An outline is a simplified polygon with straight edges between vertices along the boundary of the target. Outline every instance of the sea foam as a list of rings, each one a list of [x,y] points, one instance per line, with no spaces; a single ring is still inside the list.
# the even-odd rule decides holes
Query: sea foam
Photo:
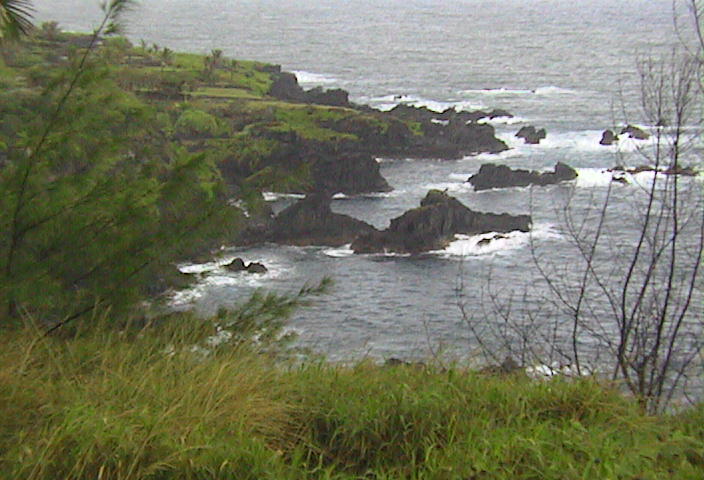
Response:
[[[337,78],[323,74],[315,73],[299,70],[294,70],[291,72],[295,74],[299,84],[304,87],[313,86],[320,86],[334,84],[338,82]]]
[[[560,234],[554,228],[553,224],[535,224],[531,232],[524,232],[516,231],[505,233],[492,232],[478,235],[456,235],[454,241],[443,250],[433,251],[432,253],[447,258],[473,256],[489,256],[506,254],[514,250],[522,248],[530,244],[531,240],[536,241],[561,238]]]

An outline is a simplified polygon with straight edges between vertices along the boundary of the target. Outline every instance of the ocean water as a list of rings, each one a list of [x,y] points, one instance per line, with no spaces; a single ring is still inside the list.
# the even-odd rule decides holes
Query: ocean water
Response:
[[[646,164],[654,142],[623,141],[613,148],[598,145],[603,129],[633,123],[650,127],[641,107],[637,61],[667,55],[692,35],[684,19],[676,25],[672,0],[582,0],[403,0],[157,0],[145,1],[127,17],[128,36],[179,50],[206,52],[219,47],[229,56],[278,63],[296,74],[303,86],[341,87],[350,91],[353,101],[388,110],[400,101],[432,108],[506,108],[516,117],[491,121],[511,149],[498,155],[485,154],[453,161],[430,159],[380,159],[382,173],[394,188],[392,193],[336,198],[332,208],[381,227],[419,202],[430,188],[445,189],[474,210],[533,214],[533,234],[514,233],[485,245],[478,243],[483,237],[460,237],[445,250],[416,256],[352,255],[348,248],[264,246],[239,250],[225,245],[221,259],[205,265],[182,265],[184,269],[200,272],[201,283],[173,299],[178,308],[194,308],[205,313],[234,304],[258,287],[290,292],[328,276],[335,282],[331,292],[291,318],[291,327],[300,334],[299,344],[340,360],[370,356],[376,358],[423,358],[439,350],[463,358],[475,354],[477,344],[457,306],[463,301],[466,315],[487,322],[501,322],[496,309],[518,316],[556,321],[568,314],[560,306],[552,304],[535,262],[566,286],[579,277],[578,254],[569,241],[564,206],[568,203],[577,225],[584,220],[586,233],[594,228],[599,206],[610,185],[609,166]],[[600,262],[606,275],[621,264],[620,249],[633,243],[635,228],[640,222],[638,207],[653,176],[638,174],[626,185],[612,185],[613,213],[608,214]],[[549,169],[559,160],[576,167],[580,177],[571,184],[539,188],[504,189],[476,192],[465,181],[486,161],[533,169]],[[75,0],[37,2],[38,19],[55,19],[66,29],[90,30],[100,13],[93,3]],[[235,256],[266,263],[270,273],[259,276],[230,273],[221,268],[224,261]],[[523,145],[512,136],[523,124],[547,128],[548,136],[539,146]],[[689,130],[694,144],[684,163],[698,163],[697,128]],[[279,209],[294,199],[273,194],[269,196]],[[594,302],[595,313],[608,314],[608,304]],[[700,293],[692,315],[703,315]],[[701,191],[701,178],[691,180],[694,192]]]

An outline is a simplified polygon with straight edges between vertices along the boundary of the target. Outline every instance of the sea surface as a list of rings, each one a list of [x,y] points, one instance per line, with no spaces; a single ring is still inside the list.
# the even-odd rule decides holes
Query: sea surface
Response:
[[[610,166],[649,164],[655,142],[625,140],[610,148],[599,145],[602,130],[631,123],[655,132],[653,119],[642,110],[638,63],[669,56],[692,36],[685,18],[676,23],[672,0],[449,0],[187,0],[144,0],[127,18],[127,33],[135,42],[142,40],[182,51],[205,52],[220,48],[228,56],[277,63],[296,73],[302,86],[340,87],[349,91],[353,101],[388,110],[400,102],[440,109],[506,108],[516,116],[491,122],[511,149],[498,155],[484,154],[451,161],[432,159],[379,159],[382,173],[395,190],[386,194],[336,198],[332,208],[382,227],[408,209],[417,206],[429,189],[444,189],[474,210],[533,215],[534,229],[531,234],[514,233],[483,246],[477,243],[486,236],[459,238],[445,250],[416,256],[353,255],[348,248],[267,246],[244,249],[223,248],[221,259],[208,264],[180,266],[186,271],[200,272],[201,282],[193,289],[175,296],[175,305],[208,313],[236,303],[259,287],[288,293],[328,276],[335,281],[331,292],[295,314],[289,325],[300,335],[299,344],[339,361],[364,357],[417,359],[439,354],[474,359],[479,345],[467,322],[500,328],[507,318],[524,318],[548,326],[569,316],[541,279],[539,267],[567,291],[581,276],[580,255],[570,240],[568,221],[583,234],[594,233],[605,194],[612,197],[597,256],[604,276],[615,282],[622,262],[621,249],[632,245],[652,173],[629,177],[629,184],[611,184]],[[579,170],[578,180],[566,185],[475,192],[466,181],[483,163],[492,162],[530,169],[550,169],[560,160]],[[59,0],[37,3],[37,18],[57,20],[64,29],[88,30],[95,26],[100,13],[95,1]],[[270,272],[259,276],[227,272],[221,265],[235,256],[265,263]],[[527,146],[513,136],[522,125],[547,128],[548,136],[540,145]],[[608,318],[608,304],[594,300],[591,313]],[[273,192],[268,196],[279,209],[294,200]],[[700,291],[693,304],[693,317],[703,315]],[[697,163],[695,142],[682,163]],[[702,178],[690,179],[694,192],[701,191]],[[699,132],[693,121],[687,130],[695,140]]]

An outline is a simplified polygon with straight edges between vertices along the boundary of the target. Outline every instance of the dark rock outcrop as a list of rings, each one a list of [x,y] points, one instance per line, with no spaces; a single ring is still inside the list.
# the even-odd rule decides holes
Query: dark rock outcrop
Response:
[[[381,174],[379,165],[370,154],[362,153],[343,153],[339,154],[321,154],[314,160],[311,175],[314,192],[342,193],[350,195],[355,194],[375,192],[387,192],[393,190]]]
[[[225,265],[225,268],[230,271],[235,272],[240,272],[246,270],[246,265],[242,258],[238,257],[234,259],[229,263]]]
[[[312,245],[323,245],[338,246],[350,243],[360,235],[377,232],[372,226],[364,222],[342,214],[333,213],[330,208],[331,196],[326,194],[310,194],[305,198],[285,209],[277,215],[274,221],[272,240],[277,243],[303,246]]]
[[[650,138],[650,134],[639,128],[632,125],[628,125],[621,130],[619,135],[627,134],[629,138],[640,140],[646,140]]]
[[[272,77],[273,81],[268,93],[271,96],[284,101],[302,102],[305,96],[305,93],[303,89],[299,84],[295,74],[288,72],[280,72]]]
[[[599,143],[602,145],[606,146],[610,146],[617,142],[618,142],[618,138],[612,130],[606,130],[602,133],[602,137]]]
[[[267,94],[281,100],[300,103],[307,103],[331,106],[344,107],[350,107],[349,96],[347,91],[340,89],[325,90],[321,87],[316,87],[310,90],[304,90],[298,83],[297,77],[293,73],[287,72],[272,72],[274,80]]]
[[[379,253],[383,252],[416,253],[445,248],[453,239],[456,234],[478,234],[491,232],[528,231],[532,222],[529,215],[517,215],[484,213],[472,211],[454,198],[439,190],[431,190],[421,202],[421,206],[411,210],[392,220],[389,228],[383,231],[375,231],[361,235],[351,245],[355,253]]]
[[[658,172],[659,174],[670,175],[695,176],[698,175],[698,171],[694,168],[690,166],[675,166],[664,168],[663,167],[657,168],[653,166],[645,165],[635,166],[637,167],[628,168],[621,166],[617,166],[606,171],[623,174],[625,173],[632,174],[636,174],[644,172]]]
[[[477,246],[486,246],[492,244],[490,243],[496,240],[509,238],[505,235],[501,234],[496,234],[489,238],[484,238],[477,242]]]
[[[247,266],[246,271],[249,273],[256,273],[260,274],[267,273],[268,269],[261,263],[257,262],[252,262]]]
[[[261,263],[257,262],[251,262],[246,265],[242,258],[237,257],[229,263],[224,266],[227,270],[234,272],[241,272],[245,271],[249,273],[265,273],[269,270]]]
[[[508,149],[505,143],[496,138],[494,127],[488,124],[476,123],[483,118],[494,118],[498,116],[512,116],[504,110],[470,112],[448,109],[443,112],[436,112],[425,107],[417,107],[400,104],[387,113],[392,116],[407,121],[419,123],[423,134],[419,136],[411,137],[409,142],[397,149],[398,153],[403,153],[414,157],[457,158],[471,154],[484,152],[491,153],[498,153]]]
[[[523,138],[526,144],[539,144],[542,139],[546,138],[546,129],[537,129],[533,126],[524,126],[517,132],[515,136],[519,138]]]
[[[348,92],[342,89],[335,89],[325,90],[321,87],[317,87],[304,92],[304,100],[306,103],[310,103],[322,105],[342,107],[347,107],[350,105]]]
[[[479,172],[468,179],[476,191],[496,188],[519,187],[533,185],[549,185],[571,180],[577,177],[577,172],[569,166],[559,161],[555,166],[554,172],[542,172],[519,169],[512,169],[504,165],[486,164],[481,165]]]

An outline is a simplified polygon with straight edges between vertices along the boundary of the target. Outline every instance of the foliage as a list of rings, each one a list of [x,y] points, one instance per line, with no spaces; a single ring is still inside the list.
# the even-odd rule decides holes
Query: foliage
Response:
[[[539,284],[542,289],[534,310],[523,315],[512,311],[511,300],[501,301],[493,291],[484,304],[493,317],[493,322],[462,308],[463,318],[484,354],[497,364],[502,361],[501,355],[510,355],[524,365],[566,366],[572,375],[583,375],[598,372],[619,382],[651,413],[667,409],[673,399],[701,396],[701,373],[704,366],[704,318],[702,311],[704,244],[704,191],[697,177],[681,175],[685,161],[699,161],[692,153],[701,136],[701,59],[675,53],[663,60],[644,59],[638,64],[641,86],[641,117],[652,133],[651,145],[639,148],[638,153],[653,169],[653,176],[644,185],[637,182],[626,200],[632,208],[627,212],[614,201],[614,195],[621,193],[613,180],[601,194],[589,197],[591,207],[579,208],[571,203],[577,192],[571,190],[557,212],[562,232],[570,248],[570,262],[552,262],[532,241],[530,246]],[[612,231],[614,225],[627,226],[618,232]],[[527,286],[526,295],[535,294]]]
[[[77,325],[72,336],[47,337],[30,326],[0,334],[0,478],[47,479],[109,478],[118,480],[196,478],[221,479],[351,479],[355,478],[418,479],[578,479],[587,478],[696,479],[704,473],[704,443],[700,423],[704,410],[700,407],[679,416],[645,417],[635,403],[593,380],[534,382],[520,376],[494,377],[454,368],[445,371],[429,366],[384,367],[365,362],[351,367],[313,364],[285,367],[262,353],[261,344],[244,341],[217,343],[223,332],[186,314],[151,320],[146,326],[126,325],[116,329],[113,319],[99,317]],[[262,302],[250,301],[255,310],[262,309]]]
[[[0,0],[0,42],[9,39],[15,39],[22,35],[27,35],[30,31],[32,27],[31,19],[33,10],[30,0]]]
[[[218,122],[217,118],[204,111],[190,108],[188,108],[181,113],[175,124],[176,134],[186,137],[212,136],[216,136],[220,134],[222,130]]]
[[[81,54],[43,78],[36,78],[43,90],[35,89],[25,95],[9,94],[2,99],[3,121],[0,139],[7,147],[7,158],[0,172],[0,313],[4,325],[19,313],[36,312],[46,322],[60,325],[92,310],[98,302],[120,310],[140,300],[147,287],[176,258],[203,244],[230,234],[238,219],[238,210],[227,205],[227,190],[213,161],[201,154],[192,154],[170,144],[160,131],[155,110],[118,87],[111,75],[112,70],[100,56],[92,55],[97,36],[119,30],[119,13],[131,5],[115,0],[106,6],[105,17]],[[123,41],[111,41],[107,48],[130,49]]]

